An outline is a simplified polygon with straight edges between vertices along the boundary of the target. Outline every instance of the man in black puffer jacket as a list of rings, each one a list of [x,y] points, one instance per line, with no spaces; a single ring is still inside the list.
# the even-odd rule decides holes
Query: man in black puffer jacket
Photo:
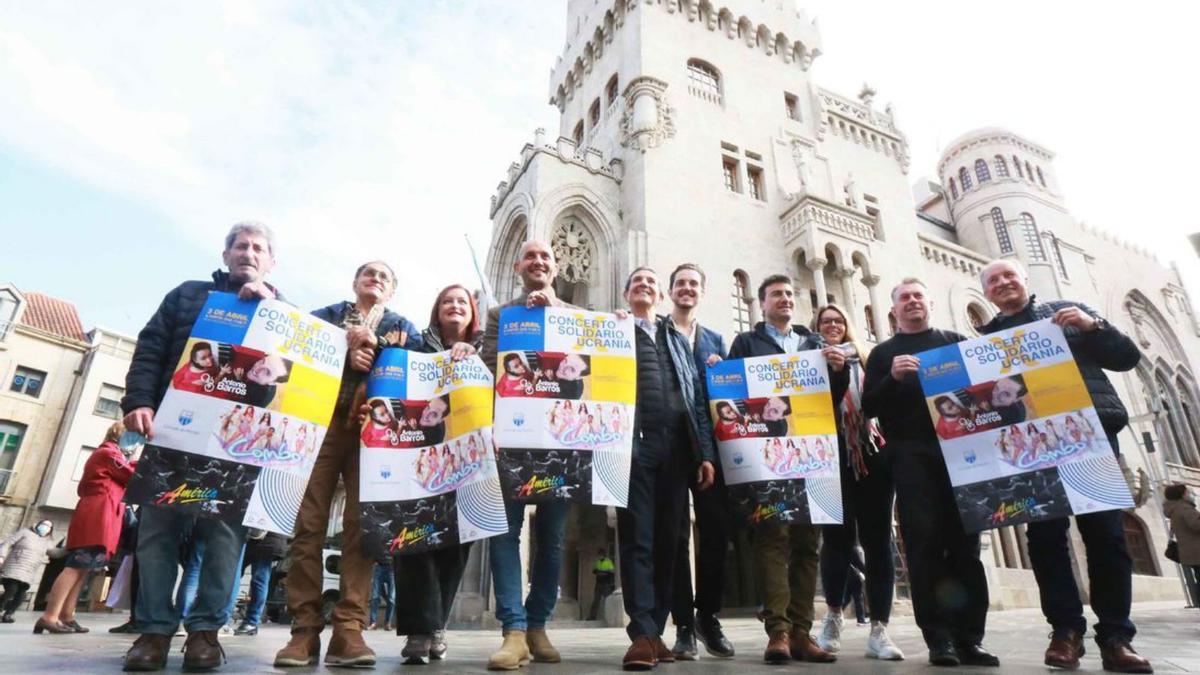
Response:
[[[769,639],[763,658],[767,663],[784,663],[792,659],[816,662],[834,662],[837,656],[817,645],[810,634],[814,616],[814,600],[818,574],[819,554],[818,550],[819,530],[817,525],[786,522],[773,518],[758,523],[755,527],[752,549],[762,594],[764,623]],[[827,360],[832,404],[835,410],[849,386],[849,373],[845,366],[845,353],[836,347],[827,346],[822,337],[803,326],[792,324],[795,307],[795,294],[791,279],[787,275],[777,274],[766,277],[757,290],[765,321],[757,323],[754,329],[735,336],[728,357],[734,359],[777,355],[820,349]],[[787,424],[784,419],[782,425],[782,434],[786,434]]]
[[[171,600],[180,561],[180,540],[187,531],[205,542],[206,555],[195,603],[185,619],[188,636],[184,648],[184,670],[200,670],[218,668],[224,657],[216,633],[228,621],[228,606],[239,554],[246,537],[246,527],[148,505],[141,506],[136,557],[139,577],[136,615],[141,635],[124,657],[125,671],[153,671],[165,668],[171,640],[180,620]],[[166,392],[194,324],[211,291],[236,293],[243,299],[283,299],[264,279],[274,266],[271,231],[261,223],[236,223],[226,237],[223,259],[228,271],[214,271],[212,281],[188,281],[170,291],[140,334],[126,379],[126,394],[121,402],[125,427],[153,438],[153,417]]]
[[[689,344],[669,319],[654,315],[654,309],[663,298],[656,272],[644,267],[633,270],[625,285],[625,296],[636,325],[637,394],[633,430],[634,434],[627,508],[618,510],[620,568],[625,610],[631,619],[626,629],[632,643],[622,662],[625,670],[641,670],[676,660],[661,638],[673,601],[673,579],[681,527],[685,521],[689,483],[694,475],[697,490],[707,490],[714,482],[715,448],[704,392]]]
[[[1028,293],[1026,272],[1015,260],[997,260],[984,267],[980,278],[986,296],[1002,311],[980,330],[987,334],[1048,318],[1061,326],[1114,454],[1119,454],[1117,435],[1128,423],[1128,413],[1103,370],[1128,371],[1136,367],[1141,355],[1135,343],[1085,304],[1068,301],[1039,302]],[[1099,620],[1095,627],[1104,669],[1120,672],[1152,672],[1150,663],[1129,646],[1136,630],[1130,619],[1132,561],[1127,550],[1120,510],[1079,514],[1074,517],[1085,546],[1089,573],[1091,605]],[[1069,669],[1077,668],[1084,652],[1083,639],[1087,626],[1071,563],[1066,534],[1071,522],[1066,518],[1029,523],[1027,530],[1029,551],[1039,589],[1043,612],[1053,630],[1045,658],[1046,665]]]

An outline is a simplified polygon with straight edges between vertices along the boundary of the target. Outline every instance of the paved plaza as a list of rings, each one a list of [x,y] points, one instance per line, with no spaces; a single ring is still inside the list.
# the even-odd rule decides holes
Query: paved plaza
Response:
[[[0,625],[0,673],[15,674],[119,673],[122,655],[134,637],[108,634],[106,629],[124,620],[125,615],[81,614],[78,619],[93,630],[87,635],[31,635],[34,613],[19,613],[15,624]],[[760,622],[747,618],[726,620],[725,626],[739,653],[732,661],[703,657],[697,662],[659,666],[658,672],[679,671],[713,673],[779,672],[787,668],[858,673],[899,673],[934,672],[926,662],[926,653],[911,617],[897,617],[890,632],[909,658],[901,663],[883,663],[862,658],[868,629],[848,624],[841,658],[835,665],[795,664],[782,667],[765,665],[760,660],[765,641]],[[1139,604],[1133,612],[1140,631],[1135,646],[1154,663],[1157,672],[1200,672],[1200,611],[1182,608],[1175,602]],[[1046,644],[1047,629],[1038,610],[1023,609],[990,613],[987,647],[1002,657],[1002,669],[959,669],[995,673],[1047,672],[1040,659]],[[382,632],[367,633],[368,642],[381,657],[376,671],[392,673],[483,673],[487,655],[499,645],[498,631],[463,630],[449,632],[449,660],[432,666],[401,666],[402,638]],[[616,672],[627,643],[623,630],[612,628],[551,628],[551,636],[567,661],[559,666],[533,665],[521,671],[530,674]],[[285,672],[270,666],[274,653],[287,640],[287,628],[268,624],[255,637],[221,637],[229,659],[221,673],[266,673]],[[1080,672],[1101,672],[1099,655],[1090,639]],[[182,638],[175,638],[167,672],[180,672]],[[319,667],[290,670],[295,673],[338,672]]]

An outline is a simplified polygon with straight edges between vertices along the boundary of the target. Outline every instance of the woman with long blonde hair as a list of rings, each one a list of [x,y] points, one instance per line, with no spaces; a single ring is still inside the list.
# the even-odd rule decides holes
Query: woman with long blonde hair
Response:
[[[875,421],[864,417],[861,408],[867,347],[856,336],[850,314],[836,304],[827,304],[816,311],[811,328],[822,336],[826,343],[839,347],[846,356],[846,367],[850,374],[850,383],[845,395],[835,411],[843,501],[843,524],[823,526],[820,570],[828,611],[817,644],[826,651],[839,651],[843,607],[847,598],[847,581],[856,542],[861,543],[865,553],[866,587],[871,623],[867,656],[887,660],[902,660],[904,655],[888,636],[886,628],[892,607],[894,584],[891,519],[894,497],[894,487],[882,436]]]

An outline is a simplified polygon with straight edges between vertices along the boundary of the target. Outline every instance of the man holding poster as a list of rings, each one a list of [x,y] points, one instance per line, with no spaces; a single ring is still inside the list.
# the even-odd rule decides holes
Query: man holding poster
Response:
[[[325,624],[322,611],[324,580],[323,555],[331,508],[339,480],[345,487],[345,501],[342,513],[342,541],[339,574],[340,596],[332,614],[332,634],[325,656],[326,665],[360,667],[374,665],[376,656],[361,636],[367,621],[374,562],[373,556],[366,555],[361,544],[359,427],[353,405],[356,393],[365,380],[377,353],[388,346],[419,350],[422,341],[411,321],[385,308],[398,282],[392,268],[382,261],[371,261],[357,268],[352,283],[355,301],[342,301],[314,311],[311,315],[346,330],[346,346],[349,352],[337,386],[337,397],[329,427],[317,454],[300,506],[290,549],[292,564],[288,574],[287,603],[293,620],[291,640],[275,655],[275,667],[298,667],[316,665],[320,651],[320,633]]]
[[[753,552],[762,591],[764,621],[769,640],[763,659],[773,664],[793,659],[820,662],[834,662],[837,656],[819,647],[811,637],[819,557],[818,550],[819,528],[812,524],[795,524],[768,516],[759,521],[754,531]],[[796,296],[789,276],[777,274],[764,279],[758,290],[758,297],[766,320],[734,339],[729,354],[730,360],[792,353],[820,349],[828,364],[828,379],[833,406],[842,399],[849,383],[844,354],[840,349],[826,345],[821,337],[803,326],[792,324]],[[768,397],[752,426],[766,428],[769,438],[763,452],[773,459],[793,450],[778,438],[786,435],[790,406],[787,397]],[[781,425],[785,433],[773,433],[768,430]],[[828,450],[823,443],[818,454],[827,454]],[[803,455],[801,448],[795,447],[795,454]],[[836,453],[836,439],[831,443]]]
[[[556,604],[566,518],[570,504],[560,500],[536,503],[537,545],[532,562],[528,597],[523,600],[520,540],[525,518],[525,503],[508,499],[506,494],[505,505],[509,527],[509,533],[491,538],[489,542],[490,564],[496,600],[496,617],[501,621],[504,639],[501,648],[490,656],[487,667],[492,670],[515,670],[531,660],[546,663],[558,663],[561,657],[548,638],[544,627]],[[558,299],[553,287],[558,267],[551,247],[546,241],[530,240],[521,246],[512,270],[522,279],[523,292],[517,299],[489,309],[481,353],[484,363],[494,373],[498,372],[497,350],[501,309],[508,307],[554,307],[580,309]],[[509,374],[519,379],[528,378],[529,392],[533,388],[534,376],[526,363],[523,372],[519,359],[510,367],[506,360],[504,372],[496,379],[501,385]],[[519,382],[512,392],[525,391]],[[574,374],[573,369],[568,369],[568,377]]]
[[[908,563],[915,619],[929,648],[929,663],[938,666],[999,666],[999,658],[981,648],[989,601],[985,572],[980,559],[979,533],[968,534],[964,529],[945,463],[917,373],[921,360],[913,354],[964,341],[963,335],[930,327],[931,304],[922,281],[909,277],[892,289],[892,312],[899,327],[895,336],[877,345],[868,358],[864,383],[863,414],[878,418],[891,455],[899,521]]]
[[[135,611],[141,635],[124,656],[125,671],[155,671],[165,668],[171,640],[179,625],[179,616],[171,601],[180,562],[181,539],[188,530],[208,551],[200,575],[198,595],[185,621],[188,636],[184,646],[184,669],[206,670],[219,667],[224,658],[217,635],[228,620],[228,607],[240,551],[247,535],[245,526],[145,503],[141,508],[137,550],[139,589]],[[233,226],[226,237],[223,261],[228,270],[214,271],[211,281],[187,281],[169,292],[140,334],[126,379],[126,394],[121,402],[126,428],[154,439],[154,417],[174,377],[193,328],[211,292],[235,293],[243,300],[283,298],[265,279],[274,266],[272,233],[265,225],[246,221]],[[207,356],[196,354],[202,372],[211,363],[211,348]]]
[[[1103,370],[1128,371],[1136,367],[1141,355],[1134,342],[1084,304],[1068,301],[1039,302],[1028,291],[1025,269],[1014,260],[995,260],[981,271],[981,282],[986,296],[1001,312],[980,330],[990,334],[1048,318],[1061,327],[1112,451],[1119,455],[1117,435],[1128,423],[1128,413]],[[1133,650],[1130,644],[1136,630],[1130,619],[1132,588],[1132,562],[1127,548],[1119,509],[1077,514],[1075,520],[1085,546],[1090,585],[1089,600],[1099,620],[1095,629],[1105,671],[1145,673],[1152,672],[1151,664]],[[1047,666],[1076,669],[1084,652],[1083,639],[1087,626],[1066,540],[1071,521],[1064,517],[1028,523],[1027,530],[1030,557],[1038,584],[1043,613],[1054,630],[1044,659]],[[1064,428],[1057,431],[1047,419],[1044,435],[1073,433]],[[1081,426],[1071,415],[1063,426]]]
[[[634,318],[637,361],[637,403],[634,418],[634,442],[627,508],[617,510],[623,602],[630,621],[626,631],[633,643],[622,660],[625,670],[649,669],[660,663],[676,660],[661,638],[674,596],[673,579],[681,527],[684,523],[689,482],[694,474],[697,490],[704,491],[713,485],[715,452],[703,389],[688,341],[668,319],[655,316],[654,309],[663,297],[655,271],[643,267],[634,270],[626,282],[625,297]]]

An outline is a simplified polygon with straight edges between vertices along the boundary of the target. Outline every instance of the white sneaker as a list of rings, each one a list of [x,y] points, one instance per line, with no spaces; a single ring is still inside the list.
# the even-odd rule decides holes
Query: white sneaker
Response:
[[[822,630],[816,641],[819,646],[826,651],[836,653],[840,651],[840,637],[843,624],[843,618],[840,612],[836,613],[828,612],[824,620]]]
[[[888,634],[884,623],[876,621],[871,623],[871,630],[867,645],[866,658],[895,661],[904,660],[904,654],[892,641]]]

